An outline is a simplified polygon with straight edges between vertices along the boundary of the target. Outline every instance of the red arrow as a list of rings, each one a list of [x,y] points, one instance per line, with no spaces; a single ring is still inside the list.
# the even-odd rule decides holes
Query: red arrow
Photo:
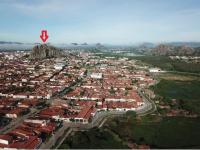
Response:
[[[48,40],[47,30],[42,30],[41,33],[40,37],[44,43],[45,41],[46,43],[47,38]]]

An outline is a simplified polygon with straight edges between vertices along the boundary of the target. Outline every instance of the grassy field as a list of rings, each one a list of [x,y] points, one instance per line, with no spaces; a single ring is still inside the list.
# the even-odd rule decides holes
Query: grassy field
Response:
[[[152,87],[152,88],[155,92],[157,94],[163,97],[163,101],[165,102],[169,102],[170,104],[170,100],[173,99],[181,100],[183,109],[190,110],[188,111],[194,112],[200,114],[200,91],[200,81],[196,80],[192,81],[187,81],[169,80],[161,80],[158,84]]]

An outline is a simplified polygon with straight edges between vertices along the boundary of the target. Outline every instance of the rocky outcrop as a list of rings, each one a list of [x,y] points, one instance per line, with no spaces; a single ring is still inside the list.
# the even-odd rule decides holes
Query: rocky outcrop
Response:
[[[152,54],[155,55],[167,55],[173,51],[173,46],[161,44],[159,45],[152,50]]]
[[[52,46],[45,44],[41,44],[43,45],[38,45],[34,46],[30,55],[30,59],[41,59],[48,58],[59,57],[63,55],[63,51]]]
[[[159,45],[153,49],[152,49],[151,53],[154,55],[168,56],[172,55],[183,56],[191,56],[195,54],[196,49],[195,49],[191,47],[185,46],[174,46],[162,44]]]
[[[175,50],[175,51],[178,55],[183,56],[184,55],[189,56],[193,55],[195,51],[194,48],[193,48],[186,46],[178,46],[180,47],[176,47]]]

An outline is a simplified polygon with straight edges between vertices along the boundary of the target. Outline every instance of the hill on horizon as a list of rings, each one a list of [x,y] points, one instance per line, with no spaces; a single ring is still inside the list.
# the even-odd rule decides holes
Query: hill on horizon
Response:
[[[44,44],[40,44],[42,45],[37,45],[33,47],[30,55],[30,59],[43,59],[48,58],[59,57],[63,55],[63,51],[62,50],[50,45]]]

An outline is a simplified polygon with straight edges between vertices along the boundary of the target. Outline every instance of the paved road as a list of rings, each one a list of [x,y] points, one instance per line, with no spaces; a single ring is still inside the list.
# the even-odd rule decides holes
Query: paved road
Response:
[[[40,149],[49,149],[53,147],[59,139],[59,138],[63,136],[63,137],[67,137],[71,132],[72,129],[68,127],[70,127],[70,125],[65,122],[64,121],[63,125],[64,126],[57,130],[56,133],[53,134],[47,142],[43,143],[42,144],[40,147]],[[65,131],[68,129],[69,129],[67,133],[65,135]],[[61,138],[60,140],[62,140]]]
[[[58,141],[56,147],[55,145],[55,149],[59,148],[60,146],[70,133],[76,131],[81,131],[88,130],[94,127],[101,127],[109,117],[118,116],[123,114],[127,112],[123,111],[123,112],[112,111],[107,111],[103,112],[98,112],[95,116],[92,122],[87,124],[77,123],[66,123],[66,126],[70,127],[69,128],[69,129],[65,135],[63,137],[63,134],[58,134],[60,135],[56,138],[60,140]],[[53,148],[48,145],[50,145],[54,146],[55,142],[51,143],[49,143],[45,145],[42,147],[40,148]],[[56,141],[58,140],[53,139]],[[56,136],[52,137],[55,138],[55,137]]]
[[[29,113],[23,116],[16,118],[18,119],[13,119],[10,123],[0,130],[0,134],[5,134],[9,132],[17,127],[26,119],[38,113],[42,110],[46,108],[41,109],[31,108]],[[72,88],[72,89],[78,85],[81,81],[81,79],[79,80],[75,83],[73,83],[68,87],[66,87],[63,91],[59,92],[53,96],[48,100],[46,100],[46,104],[51,104],[53,100],[59,96],[63,95],[64,94],[69,91],[70,88]]]
[[[56,141],[58,141],[58,145],[56,147],[56,148],[60,146],[64,140],[72,131],[77,130],[87,130],[94,127],[101,127],[106,122],[107,118],[111,117],[116,116],[122,115],[126,113],[126,111],[101,111],[103,112],[98,112],[93,119],[91,123],[87,124],[75,123],[64,123],[62,127],[54,134],[53,134],[47,142],[42,144],[40,148],[44,148],[49,149],[55,145],[56,144],[57,144]],[[143,93],[141,89],[138,90],[138,91],[140,95],[141,95],[143,99],[145,104],[142,106],[136,109],[136,113],[139,115],[145,115],[151,113],[156,110],[156,107],[153,101],[152,101]],[[35,109],[31,109],[31,112],[28,114],[10,123],[5,129],[1,130],[1,133],[6,133],[17,127],[20,124],[26,119],[31,116],[37,113],[42,110]],[[52,100],[58,96],[62,96],[66,93],[67,93],[70,88],[73,88],[77,86],[81,81],[81,78],[79,81],[72,85],[55,95],[49,100],[46,101],[47,104],[52,102]],[[69,129],[65,135],[63,135],[67,129]]]
[[[77,130],[87,130],[96,126],[96,127],[100,127],[103,126],[103,125],[107,119],[107,118],[117,116],[122,115],[126,113],[126,111],[101,111],[103,112],[98,112],[93,119],[91,123],[87,124],[75,123],[64,123],[63,127],[58,130],[47,142],[42,144],[40,148],[46,148],[48,149],[55,145],[57,140],[59,139],[60,141],[56,148],[60,146],[64,140],[72,131]],[[156,107],[153,101],[152,101],[143,93],[141,89],[138,90],[139,93],[142,97],[145,103],[144,105],[136,109],[136,113],[139,115],[145,115],[151,113],[156,110]],[[35,109],[31,109],[31,112],[28,114],[22,117],[17,119],[9,124],[6,128],[1,130],[1,133],[6,133],[10,131],[18,126],[26,119],[31,116],[37,113],[42,110]],[[69,128],[69,131],[63,136],[64,131]],[[49,103],[56,97],[52,97],[51,99],[46,102]],[[73,86],[73,87],[77,85],[78,83]]]
[[[79,131],[88,130],[94,127],[99,127],[103,126],[103,125],[109,117],[112,117],[122,115],[126,113],[126,111],[103,111],[97,113],[92,120],[92,122],[87,124],[77,123],[64,123],[64,126],[60,129],[59,130],[61,131],[56,132],[56,134],[52,136],[50,140],[45,144],[44,142],[41,148],[47,148],[47,149],[51,148],[57,144],[55,148],[58,148],[63,142],[70,133],[74,131]],[[155,103],[142,92],[142,89],[139,89],[138,92],[142,97],[144,101],[145,104],[142,106],[136,109],[136,113],[141,116],[146,115],[155,111],[156,111],[156,107]],[[64,131],[67,129],[68,128],[69,128],[68,132],[63,136]],[[57,143],[55,142],[58,140],[59,140]]]
[[[66,127],[70,129],[68,131],[63,137],[63,133],[56,133],[56,135],[53,135],[53,136],[50,141],[51,141],[46,144],[42,144],[44,145],[40,148],[52,148],[58,139],[59,139],[55,148],[57,149],[63,142],[70,133],[74,131],[79,131],[88,130],[94,127],[101,127],[105,123],[108,118],[122,115],[126,113],[126,111],[101,111],[103,112],[98,112],[93,119],[91,123],[86,124],[78,123],[65,123],[65,127],[62,127],[65,129],[61,129],[62,131],[66,130]],[[145,115],[149,113],[151,113],[156,110],[156,109],[152,103],[144,97],[145,99],[145,105],[136,110],[136,113],[140,115]]]
[[[151,113],[157,110],[155,103],[147,96],[144,94],[143,90],[139,88],[138,91],[139,94],[142,98],[145,104],[142,106],[136,109],[136,113],[139,115],[143,116]]]
[[[6,126],[2,129],[1,128],[0,134],[5,134],[9,132],[14,129],[21,124],[24,120],[37,113],[40,111],[42,111],[37,109],[31,108],[29,113],[23,116],[16,119],[14,119]]]

